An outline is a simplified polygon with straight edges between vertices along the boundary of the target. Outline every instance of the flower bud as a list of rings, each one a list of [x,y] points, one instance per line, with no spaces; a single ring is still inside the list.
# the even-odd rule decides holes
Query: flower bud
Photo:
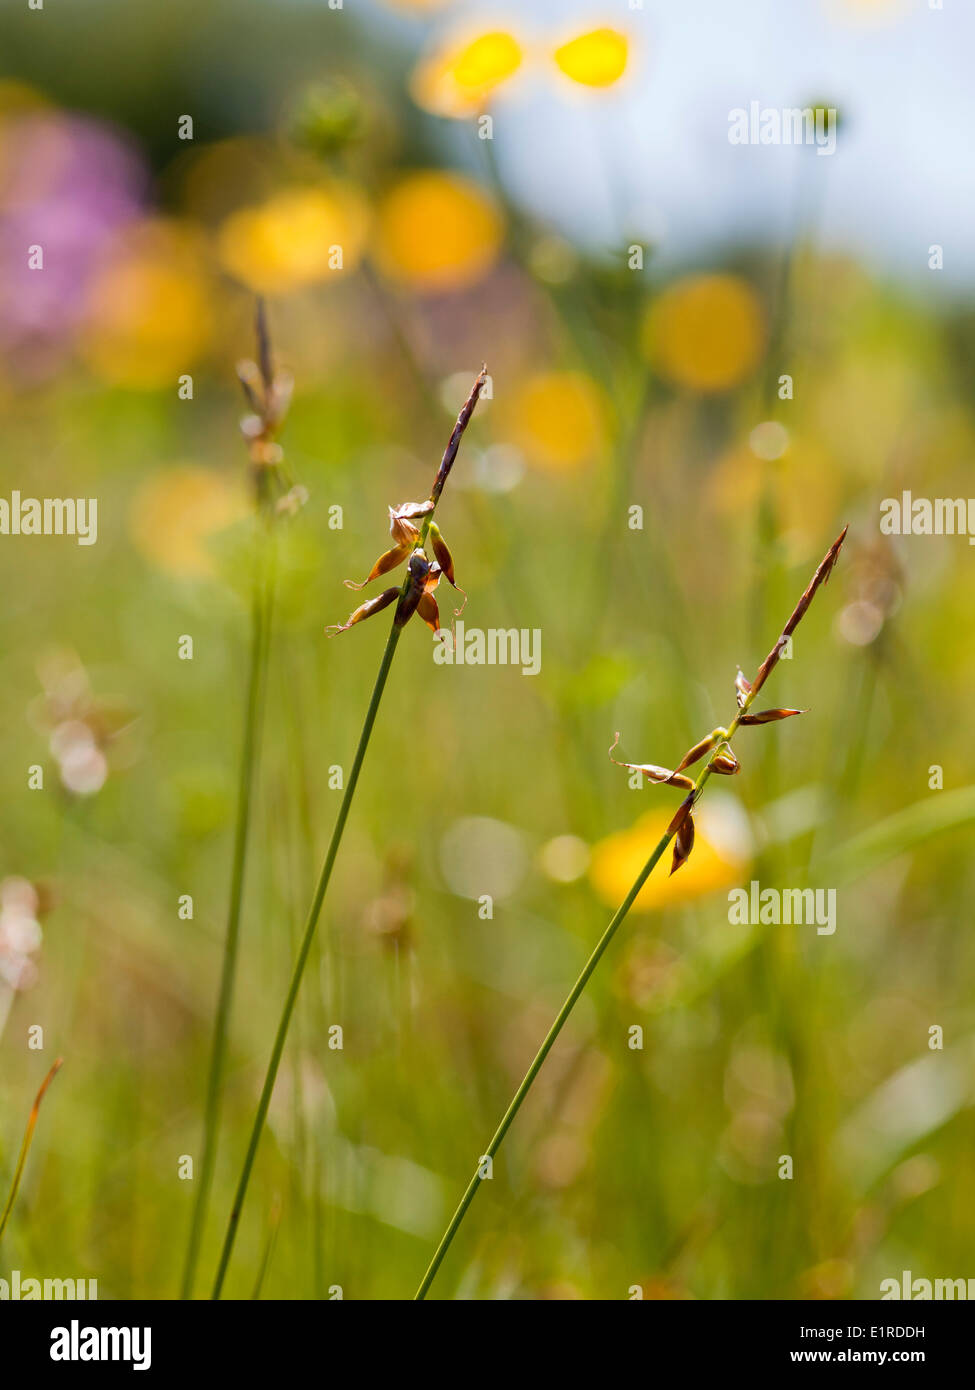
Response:
[[[758,725],[776,721],[802,714],[806,710],[786,708],[776,708],[742,715],[739,721],[740,725]]]

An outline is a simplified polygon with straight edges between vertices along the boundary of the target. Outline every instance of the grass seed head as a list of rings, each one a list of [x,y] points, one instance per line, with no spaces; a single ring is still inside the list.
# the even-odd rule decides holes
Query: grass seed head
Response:
[[[237,363],[237,373],[250,412],[241,422],[241,430],[248,447],[252,483],[257,509],[279,514],[294,514],[305,504],[308,495],[306,489],[296,485],[287,468],[283,451],[275,439],[284,422],[291,400],[293,381],[290,375],[274,369],[265,305],[262,298],[258,298],[255,316],[255,333],[257,345],[257,362],[247,360]]]
[[[408,502],[389,508],[390,532],[394,545],[377,559],[364,581],[343,580],[347,588],[358,590],[408,560],[406,577],[400,590],[388,590],[376,600],[363,605],[344,623],[325,628],[327,635],[334,636],[380,611],[392,601],[389,595],[399,598],[393,625],[401,629],[415,612],[435,634],[440,633],[439,610],[433,594],[442,575],[464,597],[461,607],[453,611],[456,618],[462,612],[467,600],[467,594],[456,584],[453,557],[433,516],[445,483],[457,455],[460,443],[486,381],[486,368],[482,368],[458,417],[437,472],[429,498],[419,502]],[[428,539],[434,554],[433,562],[427,555],[425,548]]]
[[[621,736],[617,733],[609,752],[610,759],[619,765],[640,772],[652,782],[677,786],[690,791],[667,828],[666,836],[675,838],[671,875],[687,861],[694,845],[694,828],[691,810],[711,772],[728,777],[740,773],[740,763],[728,742],[739,726],[755,726],[775,722],[801,714],[806,711],[790,708],[775,708],[750,712],[751,702],[777,663],[784,647],[809,607],[819,587],[828,581],[848,530],[845,526],[818,567],[771,651],[760,667],[754,682],[750,682],[739,668],[734,682],[738,712],[730,728],[717,728],[687,751],[674,772],[656,765],[621,762],[612,756]],[[683,774],[682,770],[709,755],[708,760],[696,783]]]

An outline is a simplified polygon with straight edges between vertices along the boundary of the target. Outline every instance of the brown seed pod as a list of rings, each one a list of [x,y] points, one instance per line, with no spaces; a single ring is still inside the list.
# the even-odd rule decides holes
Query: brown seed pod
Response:
[[[667,833],[671,835],[678,833],[689,816],[695,800],[695,793],[692,791],[683,801],[674,816],[667,829]]]
[[[695,829],[692,815],[688,812],[676,834],[674,845],[671,871],[671,875],[686,863],[692,851],[695,838]]]
[[[440,633],[439,613],[438,605],[430,592],[423,592],[419,598],[416,610],[423,622],[435,633]]]
[[[348,588],[354,590],[360,590],[375,579],[395,568],[404,561],[413,549],[413,541],[408,541],[389,550],[379,557],[365,580],[360,582],[343,580],[343,584]]]
[[[429,534],[436,559],[443,573],[451,585],[462,595],[463,601],[460,608],[454,610],[454,617],[460,616],[466,606],[467,594],[456,582],[452,557],[449,549],[435,521],[430,523]]]
[[[400,594],[399,588],[393,587],[386,590],[381,594],[367,601],[354,611],[344,624],[325,627],[326,635],[333,636],[348,629],[380,611],[396,600]]]
[[[720,775],[737,775],[741,770],[739,761],[730,748],[715,755],[711,763],[711,770]]]
[[[394,620],[395,626],[403,627],[409,619],[419,608],[423,599],[436,587],[440,573],[439,566],[431,563],[422,549],[415,549],[410,557],[408,582],[400,600]],[[423,620],[432,626],[431,617],[436,621],[435,631],[439,629],[439,620],[435,617],[437,604],[433,603],[433,613],[428,605],[424,605],[426,615]]]
[[[713,732],[689,750],[682,759],[677,768],[678,772],[698,761],[717,744],[721,736],[718,732]]]
[[[454,568],[451,554],[438,527],[435,522],[431,522],[429,529],[429,534],[436,559],[446,577],[451,584],[455,584]]]
[[[652,783],[671,785],[686,790],[692,790],[694,786],[692,779],[671,770],[651,764],[640,765],[618,760],[613,757],[613,753],[618,744],[621,734],[617,732],[613,744],[609,750],[609,757],[616,765],[640,772]]]
[[[740,725],[758,725],[773,722],[807,712],[801,709],[780,708],[759,711],[753,714],[746,714],[741,716],[739,721]]]

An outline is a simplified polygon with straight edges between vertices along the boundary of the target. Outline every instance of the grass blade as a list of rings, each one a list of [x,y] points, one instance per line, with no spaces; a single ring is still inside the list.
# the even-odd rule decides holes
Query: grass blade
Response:
[[[38,1118],[40,1106],[45,1094],[53,1079],[63,1064],[63,1058],[58,1058],[47,1074],[38,1091],[31,1109],[7,1201],[0,1219],[0,1239],[2,1237],[14,1205]]]

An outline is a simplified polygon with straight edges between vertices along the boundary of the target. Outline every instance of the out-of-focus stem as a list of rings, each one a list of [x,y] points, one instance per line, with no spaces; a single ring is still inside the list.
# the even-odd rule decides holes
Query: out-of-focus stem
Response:
[[[7,1201],[0,1218],[0,1238],[2,1238],[16,1199],[37,1120],[41,1103],[51,1082],[63,1064],[63,1059],[58,1057],[42,1083],[35,1098],[29,1117],[13,1177]]]
[[[264,694],[275,588],[275,562],[272,536],[259,533],[257,566],[251,609],[251,630],[245,718],[239,776],[235,833],[227,927],[207,1081],[201,1163],[180,1296],[185,1300],[191,1297],[206,1218],[216,1158],[229,1027],[236,976],[254,780],[262,737]]]
[[[213,1300],[220,1297],[252,1171],[303,976],[374,724],[402,629],[393,621],[370,700],[349,778],[309,912],[278,1026],[227,1228],[212,1294]]]
[[[220,1298],[252,1172],[302,980],[374,725],[403,627],[399,620],[399,610],[412,582],[409,569],[402,586],[342,801],[308,915],[278,1026],[229,1220],[212,1293],[213,1300]],[[455,461],[460,444],[486,380],[486,368],[482,368],[452,430],[430,493],[431,508],[424,516],[416,545],[421,548],[425,545],[443,489]]]

